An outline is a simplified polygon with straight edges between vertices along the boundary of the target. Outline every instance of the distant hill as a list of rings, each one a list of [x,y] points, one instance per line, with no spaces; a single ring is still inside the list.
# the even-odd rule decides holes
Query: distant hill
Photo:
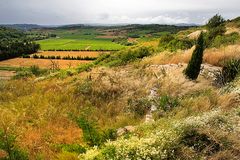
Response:
[[[5,25],[0,25],[1,26],[15,29],[27,31],[27,30],[36,29],[45,28],[45,26],[43,26],[35,24],[3,24]]]

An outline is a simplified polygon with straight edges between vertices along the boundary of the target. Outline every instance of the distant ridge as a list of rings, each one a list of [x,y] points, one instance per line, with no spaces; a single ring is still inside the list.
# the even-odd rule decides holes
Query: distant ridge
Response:
[[[40,25],[34,24],[2,24],[4,25],[0,25],[1,26],[15,29],[27,31],[28,30],[34,29],[45,28],[45,27]]]

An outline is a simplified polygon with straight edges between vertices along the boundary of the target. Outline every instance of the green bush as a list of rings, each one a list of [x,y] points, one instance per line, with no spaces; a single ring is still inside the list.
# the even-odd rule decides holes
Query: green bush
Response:
[[[26,152],[22,151],[19,147],[15,145],[16,138],[17,137],[13,135],[5,132],[2,130],[0,130],[0,149],[6,152],[9,155],[5,158],[3,159],[8,160],[28,160],[28,156]]]
[[[136,115],[134,116],[138,116],[142,117],[146,115],[146,114],[150,109],[151,105],[151,101],[150,101],[146,98],[141,98],[137,99],[129,99],[128,102],[128,107],[129,111],[133,113],[134,114]]]
[[[89,122],[86,118],[82,117],[78,117],[76,121],[77,121],[78,126],[82,129],[83,133],[83,138],[86,143],[90,146],[97,146],[101,145],[102,141],[101,139],[101,135],[96,127],[96,124],[92,122]]]
[[[30,67],[30,71],[33,75],[38,76],[42,73],[42,72],[38,66],[34,65]]]
[[[192,40],[186,39],[179,39],[175,37],[172,35],[167,34],[167,35],[162,36],[160,39],[159,43],[159,47],[160,51],[168,50],[172,52],[175,51],[177,51],[179,49],[183,50],[191,48],[193,45],[194,44]]]
[[[209,20],[206,26],[207,26],[207,27],[210,31],[212,28],[216,28],[216,27],[220,26],[225,23],[225,21],[223,17],[221,15],[217,14],[215,15],[210,19]]]
[[[219,35],[215,37],[215,38],[211,44],[210,48],[211,47],[215,47],[218,48],[223,45],[223,46],[232,45],[230,44],[235,44],[235,43],[240,41],[240,35],[237,33],[232,33],[228,35]]]
[[[204,45],[203,33],[201,33],[197,41],[196,47],[194,51],[193,52],[191,59],[189,62],[187,67],[185,71],[184,72],[186,76],[187,77],[193,80],[196,80],[200,72],[202,61],[203,59]]]
[[[222,72],[223,82],[224,84],[228,83],[232,81],[239,75],[240,71],[240,59],[230,59],[232,60],[228,60],[224,62],[223,63],[223,67]]]
[[[218,36],[223,36],[226,31],[226,28],[224,22],[225,24],[225,20],[221,17],[223,16],[217,14],[211,18],[208,22],[206,26],[209,32],[207,33],[206,40],[206,45],[207,47],[211,47],[212,43],[214,43],[214,39]]]
[[[82,146],[78,144],[61,144],[56,146],[58,147],[56,148],[61,148],[62,151],[69,152],[74,152],[79,154],[87,152],[86,151],[86,149]]]
[[[23,78],[32,77],[33,76],[32,72],[31,72],[27,70],[21,70],[19,71],[18,71],[14,77],[14,79],[19,79]]]
[[[179,103],[178,99],[167,95],[163,95],[165,96],[161,96],[158,101],[158,108],[162,109],[161,110],[165,111],[165,112],[170,110],[178,106],[179,104]]]
[[[112,129],[102,130],[104,131],[99,130],[96,123],[88,120],[83,116],[81,116],[77,118],[76,121],[79,127],[82,129],[83,133],[83,138],[86,143],[90,146],[99,146],[101,145],[108,140],[115,140],[117,136],[116,135],[116,131]]]
[[[34,53],[33,58],[38,59],[39,57],[39,56],[35,54]]]

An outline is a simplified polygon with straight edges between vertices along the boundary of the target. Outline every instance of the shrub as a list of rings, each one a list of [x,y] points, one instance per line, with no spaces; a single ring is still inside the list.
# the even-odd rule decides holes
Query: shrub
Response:
[[[206,44],[208,47],[211,46],[211,45],[216,37],[220,35],[221,37],[226,31],[226,29],[224,24],[225,20],[221,17],[222,16],[217,14],[211,18],[208,22],[206,26],[209,31],[207,34],[206,42],[207,42]]]
[[[142,117],[146,115],[146,114],[149,110],[151,106],[151,102],[147,99],[145,98],[142,98],[138,99],[129,99],[128,102],[128,107],[129,111],[133,113],[134,114],[136,115],[134,116],[138,116]]]
[[[30,58],[30,55],[24,55],[26,54],[22,55],[22,58]]]
[[[87,152],[86,151],[86,149],[82,146],[78,144],[61,144],[56,146],[58,147],[56,148],[61,148],[62,151],[69,152],[74,152],[79,154]]]
[[[86,118],[82,117],[78,117],[80,118],[77,118],[77,122],[78,126],[82,129],[83,133],[83,138],[86,143],[91,146],[99,146],[101,143],[101,136],[99,132],[96,127],[96,124],[92,122],[89,122]]]
[[[42,73],[39,67],[35,65],[34,65],[30,67],[30,70],[33,75],[38,76]]]
[[[224,24],[225,21],[224,18],[220,15],[217,14],[215,15],[208,21],[207,25],[206,25],[209,30],[212,30],[210,29],[215,28],[223,24]]]
[[[96,124],[95,122],[91,122],[84,117],[85,116],[81,116],[77,118],[76,121],[79,127],[82,129],[83,133],[83,138],[86,143],[90,146],[99,146],[101,145],[108,140],[115,140],[116,138],[116,131],[112,129],[107,129],[109,130],[102,131],[98,129]]]
[[[240,59],[230,59],[232,60],[225,61],[223,64],[222,75],[223,79],[223,83],[225,84],[230,82],[233,81],[240,72]]]
[[[16,75],[15,74],[14,79],[19,79],[23,78],[32,77],[33,76],[32,72],[25,70],[20,70],[22,71],[18,71]]]
[[[35,54],[34,53],[33,58],[38,59],[39,57],[39,56]]]
[[[5,132],[6,131],[0,130],[0,149],[4,150],[8,155],[9,156],[4,159],[9,160],[28,160],[28,156],[26,152],[22,151],[19,147],[15,145],[16,138],[17,137],[13,135]]]
[[[193,80],[197,79],[198,76],[200,72],[202,62],[203,58],[204,45],[203,34],[204,33],[201,33],[197,41],[196,47],[194,51],[193,52],[191,59],[188,64],[188,65],[185,71],[184,72],[187,77]]]
[[[179,103],[178,99],[167,95],[163,96],[161,96],[158,101],[158,107],[164,111],[166,112],[167,111],[171,110],[171,109],[176,107],[180,104]]]
[[[191,48],[193,44],[193,41],[188,39],[179,39],[171,35],[167,34],[168,35],[165,35],[160,38],[159,45],[159,49],[162,51],[167,50],[172,51],[170,52],[177,51],[179,49],[183,50]]]
[[[94,65],[93,63],[86,63],[88,64],[83,64],[78,67],[77,66],[77,71],[78,73],[86,71],[90,71],[91,69]]]
[[[222,35],[222,36],[220,35],[216,36],[212,43],[211,42],[211,47],[215,47],[217,48],[223,45],[225,46],[228,45],[234,44],[239,41],[240,41],[240,37],[238,33],[232,33],[228,35]]]

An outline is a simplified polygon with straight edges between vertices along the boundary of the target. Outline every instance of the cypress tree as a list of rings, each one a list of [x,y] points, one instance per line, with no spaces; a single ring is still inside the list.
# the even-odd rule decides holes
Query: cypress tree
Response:
[[[196,80],[200,72],[202,62],[203,58],[204,44],[204,42],[203,33],[201,33],[197,41],[196,47],[194,51],[193,52],[191,59],[189,62],[187,67],[185,71],[185,74],[189,79]]]

